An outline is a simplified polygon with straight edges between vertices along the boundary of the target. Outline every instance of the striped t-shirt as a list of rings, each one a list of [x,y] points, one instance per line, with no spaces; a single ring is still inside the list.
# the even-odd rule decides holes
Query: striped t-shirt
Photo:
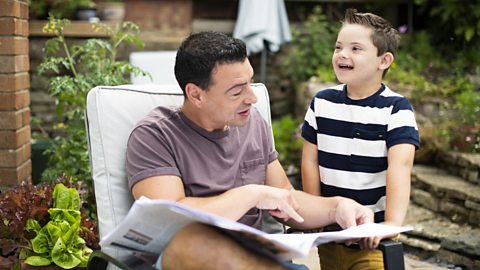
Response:
[[[412,106],[406,98],[394,92],[384,85],[374,94],[367,98],[359,100],[350,99],[347,95],[347,86],[343,84],[319,91],[313,99],[307,111],[302,129],[303,138],[318,146],[318,158],[321,183],[321,195],[326,197],[341,196],[350,198],[363,205],[370,207],[375,213],[375,222],[383,222],[386,202],[386,186],[387,150],[394,145],[406,143],[419,147],[419,135]]]

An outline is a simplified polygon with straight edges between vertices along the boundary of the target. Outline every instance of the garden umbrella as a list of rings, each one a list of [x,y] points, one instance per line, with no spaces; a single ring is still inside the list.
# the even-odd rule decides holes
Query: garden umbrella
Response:
[[[253,54],[261,52],[260,73],[260,81],[265,83],[266,71],[266,63],[268,51],[273,52],[277,52],[282,44],[291,40],[291,34],[287,15],[284,2],[283,0],[240,0],[238,14],[234,32],[234,37],[241,39],[246,43],[248,54]]]

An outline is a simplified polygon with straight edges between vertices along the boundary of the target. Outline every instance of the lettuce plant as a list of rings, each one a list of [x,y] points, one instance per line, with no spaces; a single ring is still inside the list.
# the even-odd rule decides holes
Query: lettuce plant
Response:
[[[86,267],[89,256],[92,250],[85,245],[85,241],[80,235],[81,214],[80,211],[80,198],[78,192],[75,188],[68,188],[60,183],[55,186],[53,193],[53,207],[47,210],[50,216],[50,221],[42,227],[38,221],[34,219],[27,219],[26,230],[34,232],[36,236],[31,241],[32,251],[27,256],[25,263],[34,266],[41,266],[50,265],[52,262],[65,269],[70,269],[74,267]]]

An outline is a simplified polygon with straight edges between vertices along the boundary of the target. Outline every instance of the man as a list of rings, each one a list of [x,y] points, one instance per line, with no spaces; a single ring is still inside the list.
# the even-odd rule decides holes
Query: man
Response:
[[[190,35],[182,43],[176,55],[175,75],[185,97],[182,107],[177,109],[158,107],[137,125],[129,138],[126,164],[130,187],[135,198],[145,196],[154,199],[169,199],[261,229],[260,209],[268,210],[270,214],[290,226],[301,229],[316,228],[337,222],[344,228],[373,221],[372,211],[348,199],[338,197],[324,198],[315,196],[293,189],[277,158],[277,153],[273,147],[270,127],[252,106],[257,99],[250,85],[254,74],[246,54],[245,44],[240,40],[216,32],[203,32]],[[161,263],[164,269],[176,268],[189,269],[272,269],[284,267],[277,263],[249,252],[210,228],[198,224],[183,229],[171,241],[163,253]],[[212,244],[212,248],[200,248]],[[314,205],[322,207],[309,207]]]

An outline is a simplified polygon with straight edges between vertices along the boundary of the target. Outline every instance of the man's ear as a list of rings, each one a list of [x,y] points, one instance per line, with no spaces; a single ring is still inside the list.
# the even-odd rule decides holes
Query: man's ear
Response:
[[[193,83],[187,83],[185,87],[185,93],[187,100],[196,106],[201,106],[202,100],[203,102],[203,97],[202,95],[203,91],[200,87]]]
[[[384,70],[390,67],[394,60],[394,57],[392,53],[390,52],[386,52],[382,57],[380,64],[379,69]]]

